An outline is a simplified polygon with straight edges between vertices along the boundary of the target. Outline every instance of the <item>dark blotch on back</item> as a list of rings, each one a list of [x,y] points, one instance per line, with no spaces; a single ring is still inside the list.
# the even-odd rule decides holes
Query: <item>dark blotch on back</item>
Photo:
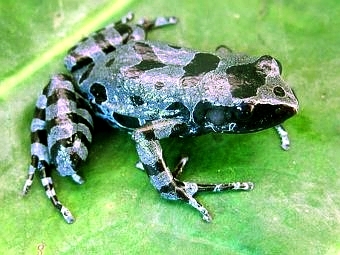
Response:
[[[141,42],[136,42],[133,47],[137,54],[139,54],[142,58],[144,60],[150,61],[154,61],[159,62],[158,59],[153,50],[148,44]]]
[[[193,59],[190,63],[183,67],[183,69],[185,72],[181,79],[181,82],[182,86],[186,87],[190,87],[195,86],[201,81],[205,73],[215,70],[219,63],[220,59],[216,56],[212,54],[206,53],[197,53]]]
[[[107,100],[107,96],[105,87],[101,84],[97,83],[95,83],[91,86],[90,91],[90,92],[95,98],[95,100],[97,104],[100,104],[106,101]]]
[[[220,59],[216,56],[212,54],[206,53],[197,53],[191,62],[183,68],[185,72],[184,76],[197,76],[201,74],[203,74],[215,69],[218,66]]]
[[[127,70],[127,76],[133,78],[137,77],[141,75],[141,71],[145,71],[150,70],[157,68],[161,68],[165,66],[158,58],[151,47],[147,44],[142,42],[136,42],[134,46],[133,47],[137,54],[141,56],[142,60],[140,63],[132,67]]]
[[[256,67],[256,62],[254,63],[240,65],[229,67],[226,71],[229,83],[231,86],[231,92],[233,97],[242,98],[246,98],[256,96],[257,90],[259,87],[265,84],[265,74],[259,71]]]
[[[140,63],[134,66],[137,69],[143,71],[149,70],[157,68],[160,68],[166,66],[165,64],[155,61],[151,60],[142,60]]]

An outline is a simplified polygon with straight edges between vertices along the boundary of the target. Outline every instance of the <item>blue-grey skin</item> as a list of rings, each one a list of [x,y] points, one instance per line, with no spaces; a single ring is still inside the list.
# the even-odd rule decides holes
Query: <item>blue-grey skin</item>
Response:
[[[39,171],[42,183],[49,198],[68,223],[72,223],[74,218],[68,209],[62,205],[56,196],[50,174],[52,164],[62,176],[71,176],[76,183],[83,183],[82,179],[76,172],[77,163],[87,158],[87,145],[91,142],[93,125],[90,111],[107,121],[111,126],[128,130],[132,134],[140,161],[139,166],[145,170],[152,184],[162,197],[172,200],[182,200],[198,210],[206,222],[211,220],[210,212],[193,197],[198,191],[250,190],[254,187],[252,182],[237,182],[217,184],[199,184],[191,182],[183,182],[177,179],[188,159],[183,157],[172,173],[163,159],[162,150],[159,140],[164,138],[196,136],[212,132],[238,134],[258,131],[271,127],[275,127],[281,139],[282,149],[289,149],[289,141],[287,133],[280,124],[298,111],[298,102],[293,92],[281,77],[281,64],[270,56],[253,57],[237,54],[233,54],[222,47],[214,54],[152,41],[145,41],[146,33],[155,28],[177,23],[176,18],[159,17],[152,21],[142,20],[137,25],[128,25],[133,15],[129,14],[120,21],[97,32],[80,42],[70,50],[65,59],[65,65],[73,76],[59,75],[54,76],[38,99],[34,118],[31,127],[32,145],[31,149],[32,159],[28,178],[25,184],[24,193],[30,188],[35,171]]]

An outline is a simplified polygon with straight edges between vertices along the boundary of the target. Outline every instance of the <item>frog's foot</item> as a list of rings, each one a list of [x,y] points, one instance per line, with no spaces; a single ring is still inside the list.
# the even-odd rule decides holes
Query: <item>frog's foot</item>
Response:
[[[83,178],[77,174],[75,173],[71,175],[72,180],[76,183],[79,184],[83,184],[85,182]]]
[[[152,29],[175,24],[179,21],[178,20],[176,17],[156,17],[154,20],[142,19],[138,21],[138,25],[142,26],[145,30],[146,31],[152,30]]]
[[[169,200],[181,200],[185,202],[190,205],[201,213],[203,220],[209,223],[212,219],[207,209],[194,198],[193,196],[198,190],[197,183],[182,182],[176,179],[174,179],[167,185],[162,187],[159,191],[162,197]]]
[[[151,181],[153,185],[157,188],[163,198],[171,200],[181,200],[187,203],[193,207],[200,212],[202,216],[204,221],[211,222],[211,217],[207,209],[194,198],[197,193],[203,191],[207,191],[218,192],[226,190],[253,190],[254,184],[250,182],[235,182],[216,184],[203,184],[192,182],[188,182],[180,181],[178,178],[188,160],[188,157],[183,157],[179,162],[171,175],[169,172],[162,172],[161,174],[151,177]]]
[[[156,17],[155,19],[151,20],[143,18],[138,21],[137,24],[142,27],[146,30],[151,30],[155,28],[163,27],[164,26],[176,24],[178,21],[178,19],[177,18],[173,16],[167,17],[159,16],[161,17]],[[124,16],[122,17],[120,21],[116,22],[115,25],[126,24],[133,20],[134,18],[134,14],[133,12],[129,12]]]
[[[29,173],[24,185],[23,190],[23,195],[27,194],[33,182],[34,175],[37,170],[40,176],[41,182],[45,190],[46,195],[50,200],[56,209],[60,212],[67,223],[73,223],[75,220],[71,213],[69,209],[67,209],[58,199],[54,187],[52,178],[50,174],[50,165],[45,162],[38,159],[36,155],[33,155],[31,164],[29,168]],[[73,179],[79,183],[81,183],[81,177],[80,179],[74,174]]]
[[[253,189],[253,183],[249,182],[237,182],[218,184],[200,184],[192,182],[183,182],[179,180],[174,178],[173,182],[169,183],[168,185],[164,186],[159,190],[162,197],[166,199],[173,200],[181,200],[187,203],[193,207],[200,212],[204,221],[210,222],[212,219],[207,209],[193,197],[200,191],[208,191],[219,192],[225,190],[249,190]]]
[[[25,182],[22,193],[24,195],[26,195],[29,191],[33,182],[35,172],[36,168],[34,168],[34,167],[30,165],[29,170],[28,176]]]
[[[290,142],[288,137],[288,133],[284,128],[282,125],[278,125],[274,127],[280,138],[281,142],[281,148],[285,150],[288,150],[290,147]]]
[[[197,192],[202,191],[209,191],[218,192],[228,190],[243,190],[248,191],[246,190],[251,190],[254,188],[254,184],[251,182],[229,182],[231,183],[211,184],[205,184],[191,183],[197,185],[197,191],[191,195],[193,195]],[[190,159],[187,157],[182,157],[172,173],[173,176],[176,180],[182,172],[184,167],[188,161]]]
[[[41,168],[43,169],[40,169],[40,174],[41,182],[45,190],[47,196],[51,201],[54,206],[61,214],[65,220],[66,222],[70,224],[74,222],[75,220],[72,214],[69,209],[66,208],[58,199],[54,188],[53,181],[48,171],[45,171],[45,168]]]

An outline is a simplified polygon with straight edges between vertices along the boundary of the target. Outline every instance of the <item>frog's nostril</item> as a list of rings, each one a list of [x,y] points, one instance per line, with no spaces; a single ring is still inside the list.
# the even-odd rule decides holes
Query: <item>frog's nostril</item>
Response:
[[[277,87],[274,87],[273,91],[276,96],[280,97],[284,97],[286,93],[285,92],[283,88],[279,86],[275,86]]]

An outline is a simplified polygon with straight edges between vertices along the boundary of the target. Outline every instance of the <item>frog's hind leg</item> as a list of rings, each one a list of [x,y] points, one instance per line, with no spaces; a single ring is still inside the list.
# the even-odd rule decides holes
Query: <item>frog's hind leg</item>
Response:
[[[158,17],[153,20],[142,19],[136,24],[129,24],[133,19],[133,13],[129,13],[118,21],[98,30],[89,36],[83,39],[77,44],[69,50],[68,54],[65,58],[65,65],[68,70],[72,72],[79,71],[80,74],[76,75],[80,77],[89,70],[94,63],[99,62],[108,54],[116,50],[118,46],[125,44],[130,41],[134,41],[145,40],[148,31],[161,27],[177,23],[177,19],[173,17]]]
[[[124,44],[130,40],[135,30],[144,30],[140,27],[132,26],[128,24],[133,18],[133,13],[129,13],[117,22],[111,24],[103,28],[98,30],[87,37],[84,38],[71,48],[69,50],[64,60],[65,65],[68,70],[72,72],[79,71],[82,73],[87,70],[87,66],[88,67],[99,61],[108,54],[115,51],[116,47],[120,45]]]
[[[70,223],[74,222],[74,219],[71,213],[58,199],[55,192],[52,178],[51,177],[51,173],[50,156],[48,151],[47,140],[46,117],[47,98],[46,93],[46,87],[42,95],[40,95],[37,101],[33,119],[31,125],[31,163],[28,172],[28,176],[24,185],[23,190],[23,194],[26,195],[31,187],[36,170],[39,172],[39,175],[47,196],[55,207],[62,215],[67,222]]]

